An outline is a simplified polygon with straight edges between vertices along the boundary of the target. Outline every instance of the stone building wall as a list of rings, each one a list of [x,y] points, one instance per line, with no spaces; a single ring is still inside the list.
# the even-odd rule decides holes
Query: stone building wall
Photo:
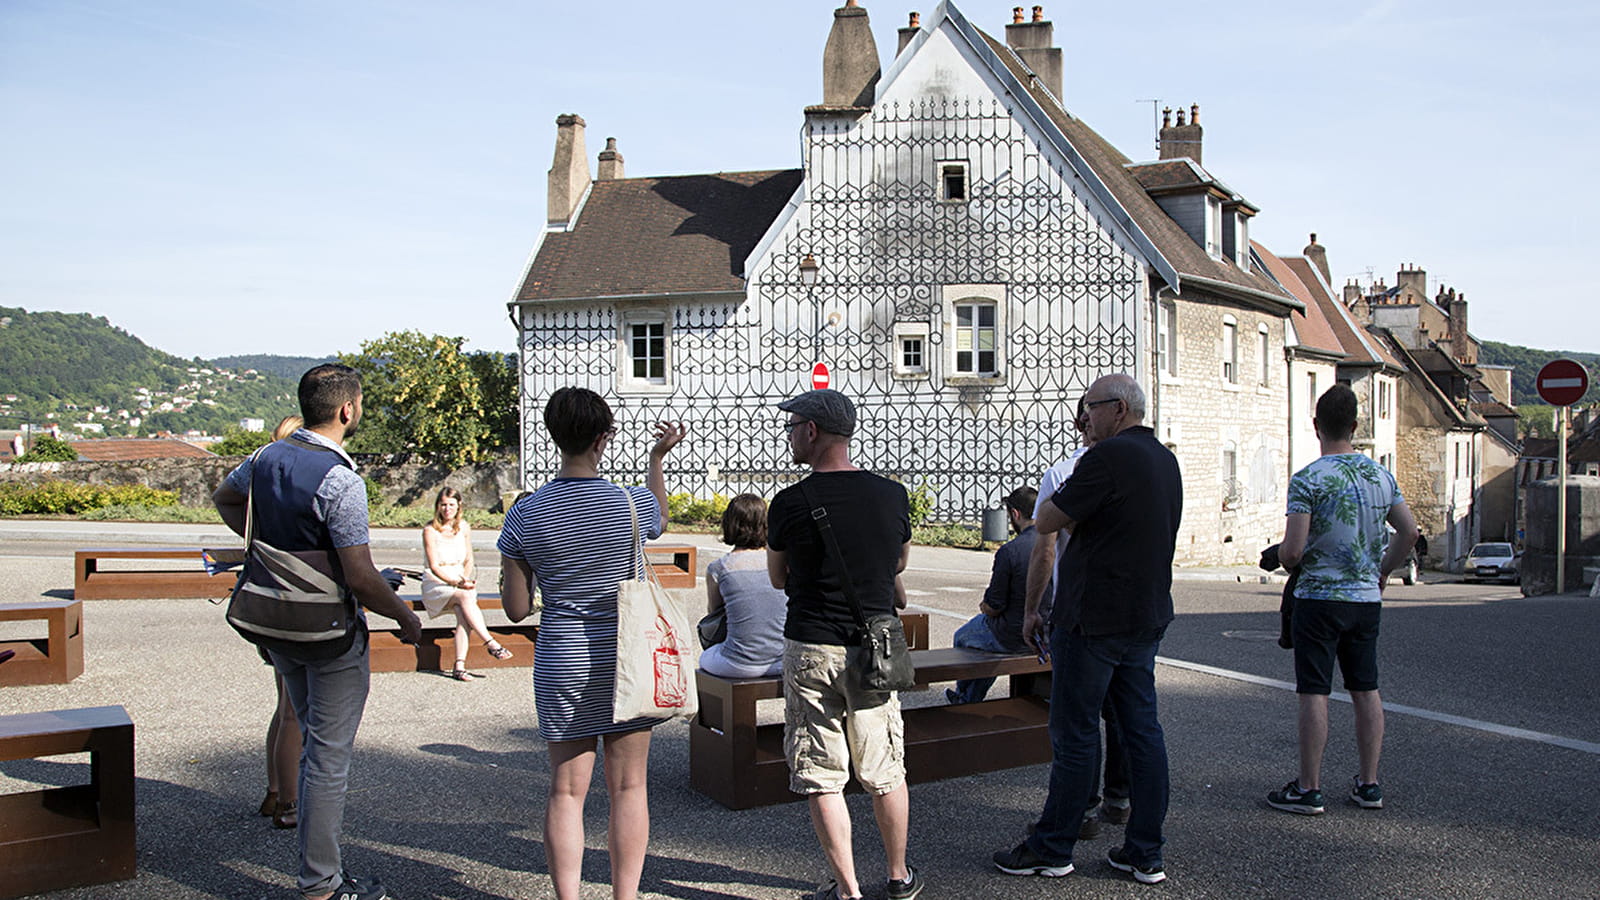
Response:
[[[141,484],[155,489],[177,491],[180,505],[202,507],[209,505],[211,494],[243,457],[218,457],[210,458],[160,459],[112,462],[84,461],[35,463],[0,465],[0,483],[36,484],[54,480],[101,485]],[[362,460],[360,472],[378,484],[386,501],[399,505],[427,502],[441,486],[448,485],[462,491],[467,507],[499,511],[503,495],[516,493],[521,485],[515,459],[507,456],[453,471],[406,458],[369,457]]]
[[[1165,376],[1159,385],[1158,435],[1173,447],[1183,472],[1185,503],[1176,556],[1182,563],[1200,565],[1255,563],[1262,548],[1281,539],[1287,483],[1288,368],[1283,355],[1284,319],[1279,316],[1225,303],[1189,300],[1177,302],[1178,376]],[[1230,315],[1238,328],[1240,377],[1231,385],[1222,377],[1223,325]],[[1268,328],[1270,369],[1266,385],[1260,384],[1259,329],[1263,324]],[[1225,449],[1235,453],[1236,475],[1231,481],[1223,469]]]

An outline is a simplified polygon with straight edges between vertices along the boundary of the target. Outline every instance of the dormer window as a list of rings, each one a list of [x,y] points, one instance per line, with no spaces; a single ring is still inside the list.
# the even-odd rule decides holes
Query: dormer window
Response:
[[[1208,195],[1205,199],[1206,252],[1214,258],[1221,258],[1223,253],[1222,242],[1222,209],[1220,200]]]
[[[956,203],[966,203],[969,198],[968,164],[964,161],[945,161],[938,164],[940,187],[940,199],[945,202]]]

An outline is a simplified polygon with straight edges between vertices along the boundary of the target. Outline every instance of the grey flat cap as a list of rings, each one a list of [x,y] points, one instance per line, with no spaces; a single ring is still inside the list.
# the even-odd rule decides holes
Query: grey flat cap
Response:
[[[844,436],[853,434],[856,422],[855,408],[851,400],[840,392],[832,389],[811,390],[777,405],[779,409],[802,417],[813,422],[823,431]]]

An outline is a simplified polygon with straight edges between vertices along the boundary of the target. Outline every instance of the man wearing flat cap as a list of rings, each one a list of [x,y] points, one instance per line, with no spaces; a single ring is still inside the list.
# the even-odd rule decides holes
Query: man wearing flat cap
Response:
[[[923,881],[906,863],[908,800],[903,759],[903,725],[897,693],[864,690],[847,664],[847,648],[859,648],[862,636],[845,589],[847,579],[865,618],[895,612],[896,579],[908,560],[911,533],[908,496],[902,485],[854,466],[849,458],[849,440],[857,425],[854,404],[839,391],[813,390],[777,405],[788,416],[784,425],[793,461],[813,469],[803,481],[778,493],[770,505],[768,521],[768,568],[772,584],[788,594],[784,664],[786,706],[784,748],[791,774],[790,789],[808,796],[810,815],[833,877],[812,896],[817,900],[862,896],[853,861],[850,816],[843,795],[853,761],[856,780],[869,792],[886,854],[889,899],[909,900],[920,893]],[[822,511],[837,543],[836,554],[820,532],[816,512]]]

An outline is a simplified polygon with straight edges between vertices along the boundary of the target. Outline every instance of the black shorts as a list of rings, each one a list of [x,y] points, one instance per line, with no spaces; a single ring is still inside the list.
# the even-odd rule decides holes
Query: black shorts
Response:
[[[1331,691],[1334,662],[1337,658],[1346,691],[1374,691],[1378,689],[1377,649],[1381,603],[1317,600],[1296,597],[1293,615],[1293,643],[1297,693],[1328,695]]]

